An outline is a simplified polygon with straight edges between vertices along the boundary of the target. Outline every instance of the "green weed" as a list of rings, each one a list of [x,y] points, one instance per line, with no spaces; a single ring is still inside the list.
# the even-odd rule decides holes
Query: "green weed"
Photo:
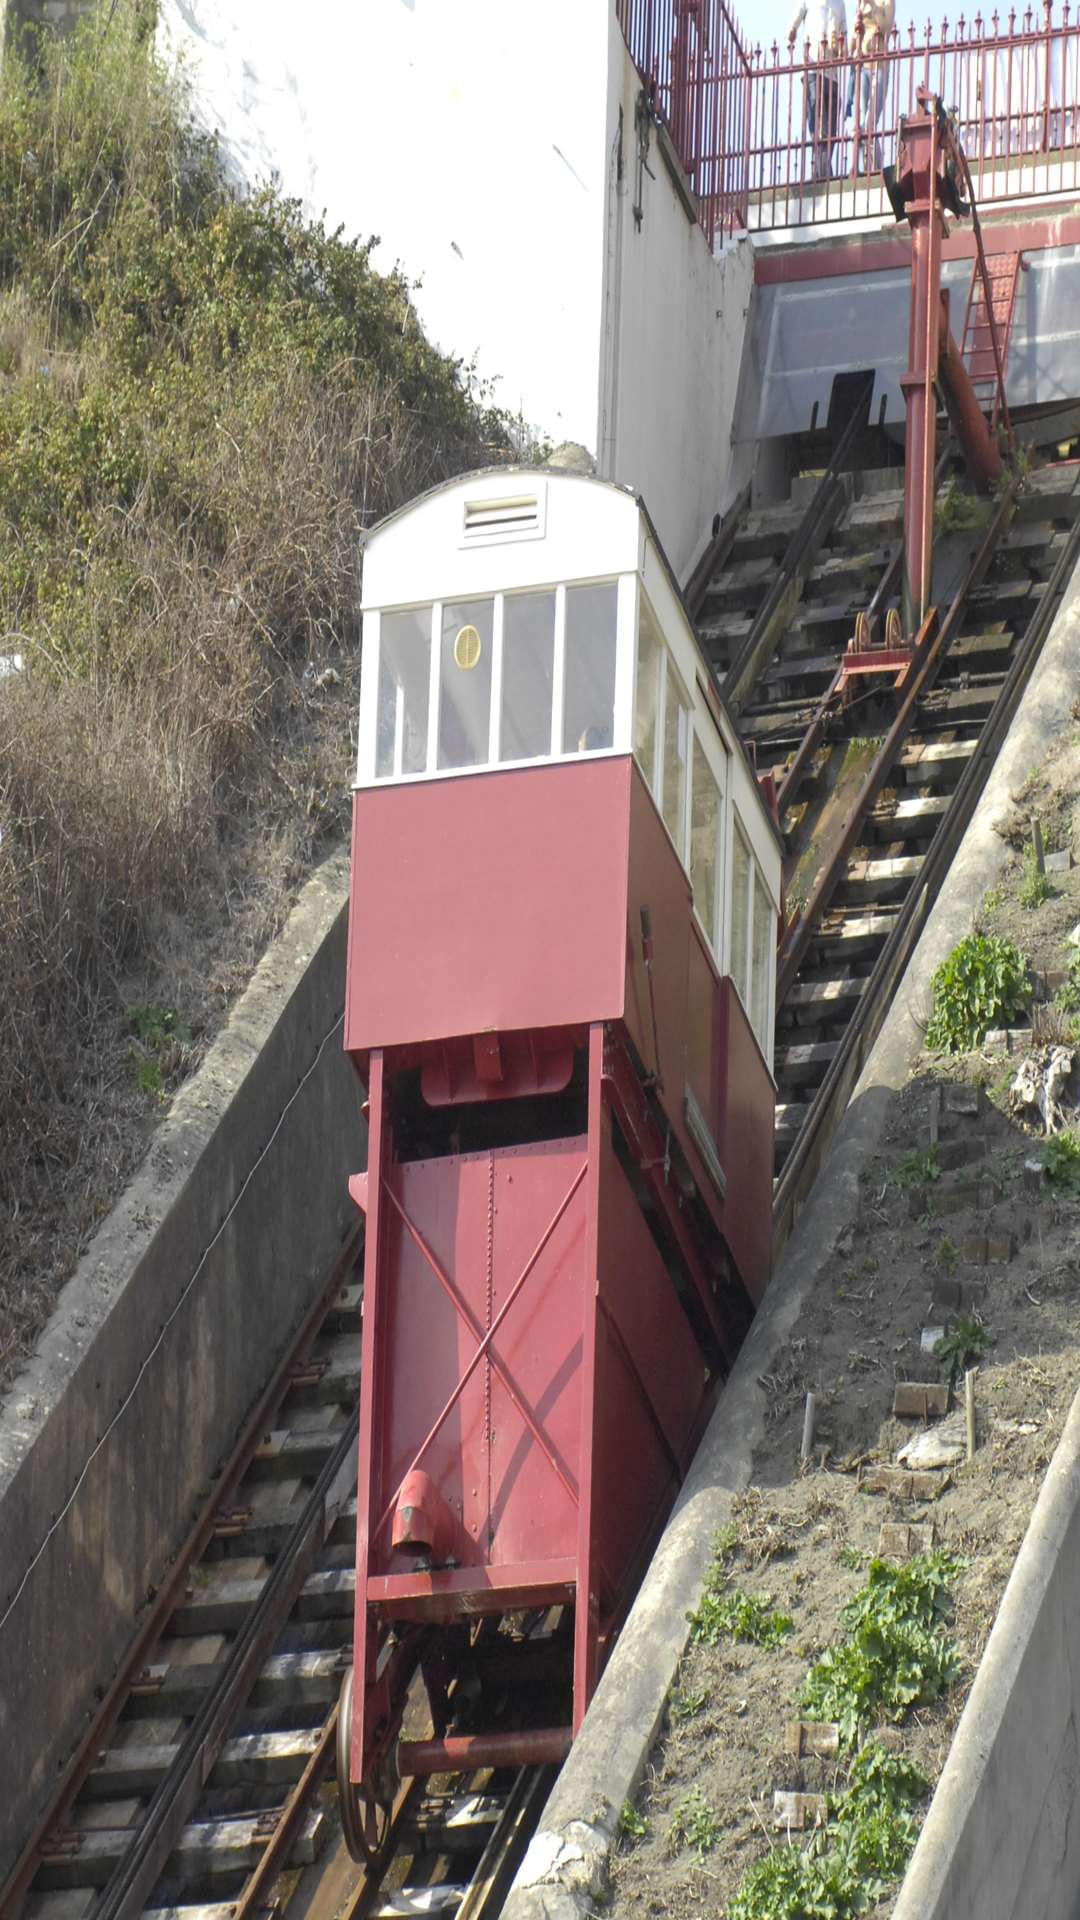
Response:
[[[935,504],[934,515],[935,533],[940,536],[956,531],[972,530],[984,524],[990,512],[988,503],[966,490],[954,475],[942,488]]]
[[[176,1011],[152,1004],[132,1006],[128,1011],[128,1023],[132,1032],[143,1045],[156,1052],[170,1044],[190,1045],[192,1040],[191,1028],[182,1020]]]
[[[647,1819],[636,1810],[630,1801],[625,1801],[620,1810],[617,1822],[617,1831],[621,1837],[633,1840],[644,1838],[649,1831]]]
[[[128,1057],[128,1070],[138,1090],[149,1097],[160,1099],[165,1095],[165,1081],[161,1066],[156,1059],[142,1058],[133,1053]]]
[[[707,1704],[709,1696],[706,1686],[691,1690],[683,1689],[674,1690],[670,1699],[670,1717],[677,1722],[684,1722],[696,1716]]]
[[[1034,910],[1043,904],[1052,896],[1053,890],[1049,877],[1039,867],[1034,848],[1030,844],[1025,846],[1023,853],[1023,872],[1018,891],[1019,905],[1028,910]]]
[[[690,1847],[700,1862],[715,1848],[721,1830],[719,1818],[706,1801],[699,1787],[694,1787],[678,1804],[673,1815],[668,1837],[673,1848],[685,1845]]]
[[[977,1364],[985,1354],[991,1344],[991,1337],[984,1323],[975,1314],[960,1313],[934,1349],[934,1357],[953,1385],[961,1372]]]
[[[940,1178],[940,1170],[937,1144],[933,1143],[924,1151],[913,1149],[906,1153],[897,1164],[891,1175],[892,1183],[899,1190],[912,1190],[931,1184]]]
[[[138,1044],[129,1051],[127,1065],[134,1083],[143,1094],[156,1099],[164,1097],[170,1081],[180,1075],[188,1063],[193,1036],[190,1028],[174,1010],[152,1004],[131,1006],[128,1010],[128,1025]]]
[[[800,1695],[801,1705],[816,1719],[838,1723],[843,1746],[853,1748],[863,1730],[883,1717],[900,1721],[912,1706],[929,1704],[947,1690],[959,1669],[956,1648],[945,1624],[950,1610],[949,1585],[959,1569],[958,1561],[939,1551],[897,1566],[875,1559],[870,1564],[867,1583],[844,1608],[845,1638],[825,1652],[808,1673]]]
[[[1049,1181],[1072,1192],[1080,1192],[1080,1137],[1074,1129],[1067,1129],[1046,1139],[1043,1152],[1046,1174]]]
[[[948,1235],[942,1238],[937,1251],[937,1260],[946,1272],[952,1274],[959,1261],[959,1249]]]
[[[1029,991],[1027,964],[1021,951],[1006,937],[972,933],[958,944],[932,975],[933,1010],[926,1032],[926,1044],[932,1050],[948,1053],[968,1051],[980,1044],[991,1027],[1008,1024],[1025,1006]]]
[[[928,1783],[913,1762],[887,1752],[879,1743],[870,1743],[854,1758],[846,1791],[828,1796],[829,1824],[813,1836],[805,1851],[794,1846],[777,1847],[748,1871],[728,1908],[729,1920],[851,1920],[879,1900],[902,1875],[917,1838],[919,1822],[916,1809],[928,1792]]]
[[[1080,952],[1074,952],[1069,962],[1065,980],[1055,996],[1054,1003],[1061,1011],[1067,1014],[1080,1013]]]
[[[750,1595],[738,1590],[723,1591],[707,1584],[698,1608],[688,1615],[694,1639],[708,1645],[715,1645],[723,1638],[729,1637],[734,1642],[746,1642],[766,1648],[776,1648],[793,1631],[792,1617],[782,1613],[773,1613],[772,1595]]]

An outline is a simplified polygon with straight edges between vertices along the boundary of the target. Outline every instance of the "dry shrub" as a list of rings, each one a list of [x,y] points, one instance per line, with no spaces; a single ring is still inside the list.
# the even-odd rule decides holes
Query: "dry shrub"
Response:
[[[370,246],[345,242],[268,189],[242,201],[229,188],[212,142],[192,127],[181,87],[154,62],[138,0],[108,0],[62,42],[45,41],[33,73],[9,50],[0,79],[0,652],[22,652],[26,673],[0,681],[0,1329],[0,1389],[40,1328],[58,1287],[143,1148],[163,1097],[195,1061],[312,864],[347,827],[358,675],[361,534],[386,512],[453,473],[508,455],[509,424],[485,410],[459,367],[424,340],[405,281],[370,267]]]

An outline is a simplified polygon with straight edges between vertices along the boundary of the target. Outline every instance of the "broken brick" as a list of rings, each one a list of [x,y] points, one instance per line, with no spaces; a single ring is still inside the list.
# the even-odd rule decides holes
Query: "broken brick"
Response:
[[[917,1524],[895,1523],[883,1523],[880,1532],[878,1550],[879,1556],[905,1560],[916,1554],[926,1553],[932,1550],[935,1538],[935,1529],[933,1523]]]
[[[789,1832],[801,1832],[822,1822],[826,1816],[826,1796],[820,1793],[783,1790],[775,1790],[773,1797],[773,1823],[775,1827],[785,1829]]]
[[[784,1733],[784,1749],[797,1759],[808,1756],[833,1757],[839,1752],[839,1726],[835,1723],[819,1723],[800,1720],[786,1723]]]
[[[939,1418],[948,1412],[949,1389],[946,1383],[898,1382],[894,1390],[893,1414],[900,1417]]]

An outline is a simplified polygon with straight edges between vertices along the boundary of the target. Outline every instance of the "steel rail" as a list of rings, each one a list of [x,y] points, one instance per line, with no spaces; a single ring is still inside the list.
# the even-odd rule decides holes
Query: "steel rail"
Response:
[[[751,503],[752,484],[748,482],[724,515],[716,532],[705,549],[686,583],[683,596],[691,617],[696,620],[712,576],[725,565],[737,534],[742,517]]]
[[[456,1920],[492,1920],[500,1913],[511,1883],[535,1829],[558,1772],[557,1767],[522,1768],[508,1798],[506,1809],[490,1838],[469,1886],[469,1890],[457,1912]]]
[[[864,405],[868,408],[874,377],[871,373],[856,399],[824,474],[785,552],[779,571],[743,642],[731,662],[722,682],[722,696],[731,713],[737,715],[776,647],[784,621],[800,597],[809,566],[850,498],[850,485],[841,470],[858,434],[866,425]]]
[[[790,765],[783,776],[777,795],[778,817],[782,826],[785,811],[805,776],[810,761],[824,737],[844,675],[844,661],[842,656],[836,672],[825,692]],[[894,551],[871,598],[867,610],[869,620],[875,623],[898,591],[902,574],[904,550],[902,539]],[[939,458],[934,478],[935,496],[943,482],[955,453],[951,445],[946,447]]]
[[[273,1903],[270,1896],[274,1881],[287,1865],[290,1849],[311,1800],[320,1787],[335,1755],[339,1706],[336,1700],[320,1731],[317,1745],[277,1816],[275,1827],[258,1862],[231,1908],[230,1920],[250,1920],[257,1912],[260,1916],[271,1910]]]
[[[336,1299],[362,1239],[363,1224],[360,1220],[350,1231],[335,1260],[328,1279],[301,1322],[280,1365],[254,1404],[215,1483],[213,1500],[193,1526],[180,1549],[168,1575],[144,1616],[121,1666],[91,1720],[68,1765],[61,1786],[34,1827],[0,1892],[0,1920],[16,1920],[39,1864],[50,1832],[64,1823],[117,1722],[125,1702],[145,1668],[149,1654],[184,1595],[192,1567],[210,1542],[222,1510],[228,1506],[277,1410],[292,1385],[292,1377]]]
[[[1015,512],[1017,484],[1013,482],[1000,500],[969,569],[943,621],[936,625],[930,612],[919,635],[898,712],[854,802],[837,844],[817,879],[803,914],[785,939],[779,961],[776,994],[778,1006],[786,999],[821,919],[844,872],[867,816],[885,785],[915,719],[918,704],[931,689],[958,628],[969,594],[979,585],[991,561],[1000,536]]]
[[[917,886],[910,891],[872,971],[854,1017],[850,1021],[779,1178],[774,1197],[774,1245],[777,1253],[785,1243],[833,1138],[853,1090],[892,1003],[893,993],[976,807],[990,769],[1030,679],[1069,580],[1080,561],[1080,519],[1072,527],[1045,590],[1016,649],[993,709],[986,719],[976,748],[958,783],[947,813],[931,844]]]
[[[240,1630],[217,1679],[181,1741],[175,1761],[149,1800],[131,1845],[95,1905],[91,1920],[138,1920],[225,1745],[231,1723],[253,1689],[262,1666],[289,1615],[325,1535],[329,1495],[355,1452],[358,1437],[355,1422],[349,1418],[321,1469],[288,1542],[273,1565],[257,1602]]]

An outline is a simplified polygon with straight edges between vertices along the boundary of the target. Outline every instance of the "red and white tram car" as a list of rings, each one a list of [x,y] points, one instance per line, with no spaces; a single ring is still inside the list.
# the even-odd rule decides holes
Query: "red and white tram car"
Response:
[[[354,1672],[345,1680],[339,1774],[350,1844],[359,1856],[377,1846],[398,1776],[560,1758],[578,1727],[617,1629],[770,1273],[774,1087],[770,1071],[781,850],[776,825],[712,680],[645,508],[630,492],[574,473],[503,469],[450,481],[386,520],[367,538],[358,768],[354,806],[345,1044],[368,1091],[368,1169],[350,1184],[366,1220]]]

